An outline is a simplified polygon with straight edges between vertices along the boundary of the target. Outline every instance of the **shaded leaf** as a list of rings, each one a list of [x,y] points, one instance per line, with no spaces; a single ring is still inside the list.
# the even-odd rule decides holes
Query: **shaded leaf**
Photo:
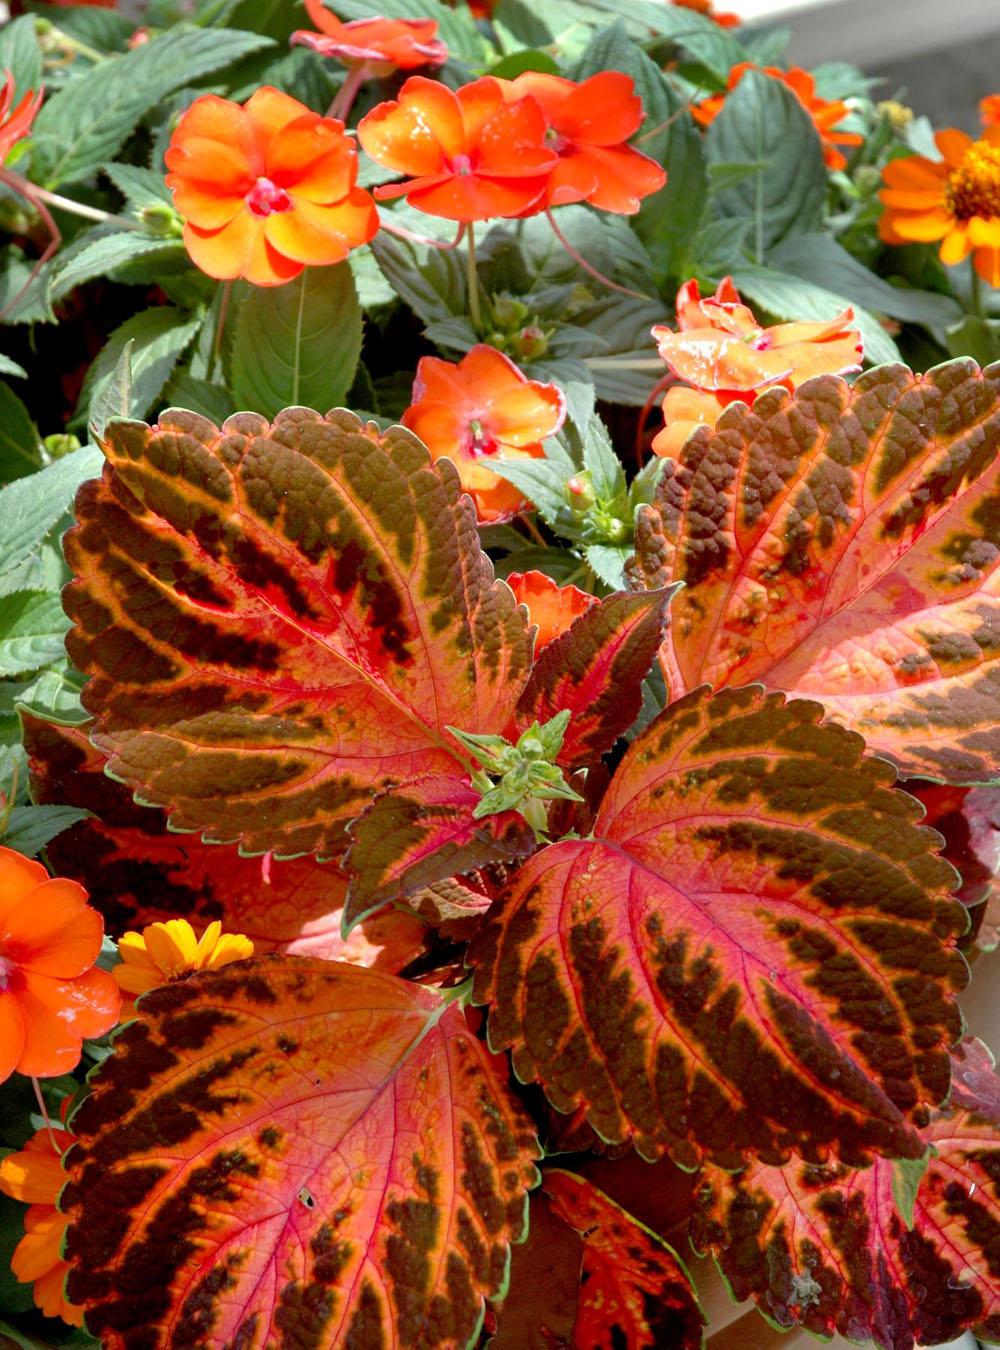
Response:
[[[829,1151],[858,1166],[876,1154],[916,1158],[925,1150],[916,1127],[949,1091],[949,1046],[962,1031],[954,995],[967,981],[967,967],[955,944],[967,921],[962,906],[948,895],[955,873],[932,852],[939,837],[916,824],[923,811],[913,799],[892,789],[893,771],[884,761],[864,756],[861,739],[835,726],[820,726],[821,707],[751,688],[711,695],[703,688],[671,705],[632,743],[601,802],[592,837],[549,845],[518,870],[472,946],[476,1001],[490,1004],[490,1044],[511,1049],[519,1079],[541,1082],[558,1111],[584,1110],[597,1133],[612,1144],[632,1138],[644,1158],[667,1153],[682,1166],[695,1167],[703,1156],[733,1168],[749,1155],[782,1162],[790,1149],[816,1161]]]
[[[80,579],[65,591],[66,609],[77,626],[67,641],[73,661],[89,676],[84,705],[99,718],[93,741],[107,754],[111,772],[169,811],[173,828],[203,832],[214,841],[242,841],[246,852],[335,854],[345,843],[344,826],[382,792],[424,776],[465,774],[465,762],[447,727],[491,733],[504,731],[527,677],[530,654],[527,623],[479,547],[473,510],[449,461],[432,466],[422,444],[400,427],[380,436],[347,411],[319,415],[293,408],[272,424],[252,414],[238,414],[219,429],[201,417],[175,410],[164,414],[155,430],[140,423],[111,424],[104,480],[87,484],[76,502],[80,525],[66,539],[67,558]]]
[[[122,230],[89,240],[80,247],[73,247],[60,254],[50,282],[50,300],[55,301],[70,293],[75,287],[96,277],[104,277],[116,268],[140,258],[149,262],[167,264],[185,256],[183,246],[179,239],[167,239],[152,237],[136,230]]]
[[[970,910],[976,947],[991,952],[1000,942],[1000,792],[995,787],[971,788],[940,786],[917,782],[908,784],[908,790],[921,801],[927,812],[925,822],[941,833],[944,839],[943,855],[959,872],[962,884],[955,893]]]
[[[768,390],[751,409],[727,410],[715,431],[693,435],[659,484],[657,507],[642,507],[637,516],[635,581],[654,586],[685,581],[673,604],[667,648],[673,695],[708,681],[716,686],[753,681],[822,700],[829,716],[864,735],[870,748],[894,761],[904,773],[966,783],[990,780],[1000,769],[1000,366],[981,371],[970,361],[955,361],[917,377],[898,365],[862,375],[852,387],[832,375],[808,382],[794,395]]]
[[[0,381],[0,483],[4,484],[34,473],[41,467],[40,442],[37,428],[24,404],[5,381]]]
[[[122,1033],[73,1122],[79,1139],[63,1204],[72,1219],[66,1255],[77,1264],[68,1292],[87,1307],[87,1326],[108,1347],[163,1347],[174,1341],[261,1344],[307,1335],[311,1344],[468,1345],[479,1330],[484,1297],[498,1293],[506,1280],[509,1244],[524,1236],[527,1189],[535,1183],[537,1149],[531,1124],[455,1003],[381,972],[293,957],[257,958],[154,991],[141,1002],[142,1018]]]
[[[517,710],[518,725],[523,730],[536,721],[544,724],[565,709],[571,710],[570,722],[556,762],[572,769],[598,760],[632,724],[642,707],[642,684],[655,658],[666,627],[671,590],[640,595],[616,593],[590,606],[564,633],[546,645],[535,664]]]
[[[112,935],[181,917],[199,930],[217,919],[225,932],[239,932],[251,938],[258,954],[274,951],[368,965],[397,974],[423,951],[425,928],[413,916],[395,911],[370,915],[346,940],[340,935],[348,879],[337,867],[307,858],[287,860],[242,857],[232,846],[210,845],[169,831],[164,813],[135,804],[127,788],[105,776],[103,756],[90,745],[87,727],[58,725],[22,709],[23,740],[28,754],[32,797],[38,803],[66,803],[92,815],[48,846],[53,871],[82,883]]]
[[[15,807],[11,810],[6,829],[0,838],[0,844],[28,857],[34,857],[54,839],[86,817],[86,812],[70,806],[40,806],[27,805]]]
[[[346,261],[331,267],[306,268],[298,278],[280,287],[254,288],[239,310],[232,355],[232,390],[238,407],[273,417],[283,408],[302,405],[323,413],[341,404],[352,383],[361,349],[362,317],[350,266]]]
[[[579,1350],[615,1350],[626,1345],[631,1350],[699,1350],[703,1343],[703,1319],[685,1266],[669,1246],[586,1179],[558,1168],[545,1171],[543,1188],[555,1212],[584,1239],[579,1302],[572,1335],[572,1345]]]
[[[1000,1337],[1000,1186],[1000,1124],[977,1102],[938,1112],[921,1134],[932,1152],[914,1198],[912,1229],[906,1226],[893,1197],[893,1163],[880,1159],[863,1172],[836,1165],[813,1166],[794,1160],[780,1168],[757,1163],[735,1178],[710,1168],[699,1192],[692,1228],[696,1245],[713,1250],[737,1300],[752,1297],[768,1319],[782,1328],[800,1325],[823,1337],[839,1334],[892,1350],[911,1350],[916,1344],[941,1345],[969,1327],[990,1342]]]
[[[157,402],[177,362],[198,333],[201,320],[179,308],[164,306],[136,313],[113,331],[104,347],[88,370],[73,424],[85,421],[95,427],[100,417],[122,416],[121,401],[126,390],[125,371],[125,353],[129,348],[127,390],[129,401],[128,416],[144,416]],[[116,411],[105,405],[110,402]]]

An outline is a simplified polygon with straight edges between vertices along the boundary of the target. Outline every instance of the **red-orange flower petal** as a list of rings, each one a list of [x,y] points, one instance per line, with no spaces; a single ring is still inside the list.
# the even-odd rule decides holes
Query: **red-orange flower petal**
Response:
[[[319,32],[299,30],[292,34],[290,42],[307,45],[324,56],[335,58],[347,65],[364,64],[373,68],[371,74],[383,76],[395,69],[405,70],[441,65],[447,60],[448,52],[446,45],[436,38],[437,24],[433,19],[395,19],[380,17],[343,22],[332,14],[320,0],[304,0],[308,16]]]
[[[28,133],[41,105],[43,97],[43,91],[27,91],[13,110],[11,106],[15,90],[15,78],[8,70],[0,91],[0,167],[16,143]]]
[[[651,448],[656,455],[662,457],[677,457],[685,441],[700,426],[714,427],[721,413],[731,402],[743,400],[738,395],[711,393],[676,385],[668,391],[662,405],[665,418],[665,425],[652,441]]]
[[[103,922],[100,915],[87,904],[87,892],[77,883],[64,877],[44,880],[19,902],[0,923],[0,945],[6,958],[26,970],[59,979],[73,979],[91,967],[100,953],[103,935]]]
[[[512,573],[506,579],[519,603],[524,604],[528,610],[530,622],[538,628],[535,642],[535,656],[548,644],[567,630],[578,617],[597,602],[595,597],[571,585],[559,585],[547,575],[535,569],[524,573]]]
[[[117,1024],[121,1000],[117,984],[109,973],[95,967],[73,980],[59,980],[24,970],[14,988],[24,1021],[24,1042],[17,1068],[20,1073],[37,1077],[56,1076],[71,1071],[79,1061],[82,1041],[102,1035]]]
[[[456,364],[436,357],[423,357],[418,365],[411,404],[401,421],[425,442],[433,459],[448,457],[456,464],[463,487],[473,496],[480,521],[507,519],[529,505],[523,494],[488,468],[491,457],[540,457],[543,453],[542,440],[558,431],[565,417],[565,399],[557,387],[528,379],[503,353],[480,343]]]
[[[984,97],[979,104],[979,113],[983,127],[1000,126],[1000,94],[995,94]]]
[[[350,250],[368,241],[377,230],[377,213],[370,195],[356,187],[357,150],[340,121],[320,117],[280,90],[263,86],[242,106],[212,95],[201,96],[181,118],[165,157],[169,171],[166,181],[184,223],[184,240],[191,258],[201,270],[218,279],[243,278],[256,285],[280,285],[298,275],[305,265],[327,265],[341,261]]]

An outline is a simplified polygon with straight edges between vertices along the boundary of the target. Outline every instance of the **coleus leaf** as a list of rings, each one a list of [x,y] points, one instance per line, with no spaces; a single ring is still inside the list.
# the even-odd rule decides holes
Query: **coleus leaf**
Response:
[[[273,951],[345,961],[398,973],[425,951],[425,927],[415,916],[390,910],[372,914],[345,939],[340,932],[349,879],[338,867],[307,857],[285,860],[242,857],[233,846],[211,845],[170,831],[163,812],[135,805],[127,788],[105,776],[105,758],[89,743],[87,726],[65,726],[43,720],[22,709],[23,740],[28,755],[32,796],[36,802],[66,804],[94,814],[47,844],[52,869],[83,884],[113,935],[182,917],[198,928],[218,919],[226,932],[240,932],[252,939],[258,954]]]
[[[493,1049],[511,1047],[520,1080],[541,1082],[554,1106],[565,1113],[582,1107],[599,1136],[611,1143],[631,1139],[646,1158],[668,1153],[685,1168],[706,1157],[733,1168],[751,1155],[780,1163],[793,1148],[813,1162],[832,1154],[859,1166],[878,1154],[917,1158],[925,1150],[916,1127],[949,1091],[949,1048],[962,1029],[953,994],[967,983],[967,968],[955,942],[967,924],[964,908],[948,894],[956,875],[933,851],[941,837],[917,824],[923,809],[894,788],[891,765],[865,755],[862,739],[834,725],[820,725],[821,706],[750,689],[692,693],[667,708],[631,745],[602,800],[591,838],[562,841],[537,852],[513,877],[472,946],[476,1001],[490,1004],[489,1033]]]
[[[219,429],[199,415],[169,410],[153,429],[140,422],[117,422],[108,429],[104,479],[84,485],[77,502],[78,527],[67,536],[66,554],[78,579],[65,591],[65,607],[76,626],[66,642],[73,660],[90,678],[82,699],[98,720],[93,742],[109,756],[109,772],[170,813],[170,827],[241,845],[245,852],[336,855],[345,847],[345,826],[378,795],[424,776],[464,776],[467,766],[446,727],[497,734],[507,727],[528,674],[530,647],[526,620],[479,547],[473,510],[450,463],[432,465],[421,442],[398,426],[383,434],[342,409],[321,417],[308,409],[288,409],[271,424],[255,414],[237,414]]]
[[[351,825],[351,845],[344,859],[352,878],[343,920],[345,935],[376,908],[415,890],[486,865],[527,856],[535,847],[534,833],[520,814],[510,810],[476,819],[473,813],[482,798],[479,791],[453,776],[423,779],[380,797]]]
[[[926,823],[936,829],[944,838],[943,854],[959,872],[963,883],[955,893],[970,910],[975,943],[981,950],[992,951],[1000,941],[1000,790],[988,787],[969,788],[942,786],[923,783],[910,785],[909,789],[926,808]]]
[[[990,1342],[1000,1336],[1000,1121],[996,1113],[999,1092],[995,1077],[984,1104],[963,1091],[953,1109],[938,1111],[921,1134],[932,1152],[914,1198],[912,1227],[907,1226],[893,1198],[893,1164],[881,1158],[864,1171],[837,1165],[815,1166],[794,1159],[781,1168],[757,1162],[736,1178],[710,1167],[698,1192],[692,1230],[695,1245],[713,1250],[737,1300],[752,1297],[768,1319],[782,1327],[801,1325],[826,1338],[837,1332],[851,1340],[872,1342],[886,1350],[911,1350],[916,1344],[941,1345],[969,1327]]]
[[[894,761],[905,774],[969,784],[1000,773],[1000,365],[983,370],[961,359],[917,377],[898,365],[861,375],[852,387],[833,375],[807,382],[793,395],[775,388],[761,395],[752,408],[728,408],[714,431],[694,434],[660,480],[656,505],[638,511],[632,583],[657,587],[682,580],[686,587],[674,601],[667,649],[674,696],[707,680],[717,687],[760,680],[770,687],[822,700],[830,717],[863,734],[872,750]]]
[[[616,593],[600,601],[581,614],[566,632],[547,644],[539,656],[517,708],[518,727],[525,729],[535,721],[545,723],[567,708],[572,714],[556,763],[572,768],[596,761],[632,725],[642,706],[642,685],[663,639],[673,587],[662,591],[639,594]]]
[[[584,1239],[580,1298],[571,1341],[576,1350],[615,1350],[626,1345],[631,1350],[657,1350],[663,1346],[676,1350],[700,1350],[704,1340],[703,1319],[687,1271],[676,1253],[658,1236],[635,1219],[589,1181],[559,1168],[545,1172],[543,1187],[555,1212]]]
[[[88,1328],[108,1347],[153,1347],[173,1344],[390,1345],[466,1347],[479,1333],[485,1298],[499,1293],[505,1284],[510,1243],[523,1237],[526,1193],[537,1179],[533,1127],[455,1002],[381,972],[302,958],[273,956],[253,959],[153,991],[143,999],[142,1019],[123,1031],[73,1122],[78,1136],[63,1203],[72,1220],[66,1254],[76,1265],[70,1297],[86,1306]]]

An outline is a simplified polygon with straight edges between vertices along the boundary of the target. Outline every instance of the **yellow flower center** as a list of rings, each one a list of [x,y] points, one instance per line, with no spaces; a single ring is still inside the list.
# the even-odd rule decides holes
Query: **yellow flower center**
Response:
[[[1000,148],[981,140],[973,144],[966,153],[962,162],[949,176],[946,193],[948,207],[958,220],[968,220],[974,217],[991,218],[1000,217]]]

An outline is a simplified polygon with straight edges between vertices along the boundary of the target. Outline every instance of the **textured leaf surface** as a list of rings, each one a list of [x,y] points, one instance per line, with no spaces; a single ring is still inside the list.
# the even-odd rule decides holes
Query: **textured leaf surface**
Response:
[[[541,850],[516,874],[473,946],[477,1001],[490,1003],[490,1040],[495,1049],[512,1047],[519,1078],[540,1081],[558,1110],[584,1109],[601,1138],[616,1143],[631,1138],[647,1158],[665,1151],[690,1168],[704,1155],[732,1168],[749,1154],[783,1162],[789,1149],[818,1162],[829,1151],[860,1165],[874,1154],[914,1158],[924,1151],[916,1128],[949,1089],[949,1047],[962,1030],[954,995],[968,975],[955,941],[966,925],[965,911],[948,893],[956,874],[932,852],[940,837],[916,824],[923,811],[913,799],[892,788],[892,766],[864,755],[861,739],[835,726],[819,725],[820,706],[750,689],[711,695],[702,689],[672,705],[632,744],[603,799],[591,839],[564,841]]]
[[[89,744],[86,727],[59,726],[21,710],[25,747],[28,754],[32,796],[37,802],[67,804],[94,814],[50,843],[47,850],[54,871],[82,883],[112,935],[175,918],[186,918],[197,930],[218,919],[226,932],[241,932],[253,940],[257,954],[274,951],[345,961],[398,973],[425,950],[425,926],[412,915],[388,911],[370,915],[344,940],[341,933],[348,878],[336,867],[308,857],[286,860],[241,857],[233,846],[204,844],[195,838],[170,832],[163,812],[135,805],[128,789],[104,775],[104,757]]]
[[[626,1345],[631,1350],[696,1350],[703,1345],[702,1318],[687,1272],[671,1248],[586,1179],[560,1169],[547,1170],[543,1186],[556,1213],[584,1238],[580,1298],[571,1341],[576,1350],[615,1350]]]
[[[260,852],[336,854],[344,844],[344,826],[378,794],[417,777],[463,773],[448,726],[493,733],[506,728],[528,674],[528,626],[477,543],[473,510],[450,463],[432,467],[420,442],[399,427],[380,437],[351,414],[292,409],[271,424],[252,414],[238,414],[219,429],[193,413],[166,412],[154,430],[141,423],[111,424],[104,480],[84,485],[76,505],[80,525],[67,537],[67,556],[79,579],[65,593],[66,610],[77,626],[66,642],[74,662],[89,676],[84,703],[99,719],[94,741],[110,757],[109,770],[171,813],[171,825]]]
[[[968,1326],[990,1342],[1000,1337],[1000,1129],[995,1112],[997,1088],[994,1080],[989,1114],[966,1093],[956,1110],[938,1112],[922,1135],[934,1151],[915,1197],[912,1229],[907,1228],[893,1200],[893,1164],[879,1158],[869,1170],[857,1171],[841,1166],[810,1166],[795,1159],[782,1168],[756,1164],[736,1178],[710,1168],[698,1197],[692,1232],[697,1245],[713,1249],[737,1299],[752,1297],[769,1319],[784,1327],[799,1325],[827,1338],[834,1333],[894,1350],[911,1350],[916,1343],[935,1345],[951,1340]]]
[[[971,911],[972,929],[976,945],[983,950],[992,951],[1000,942],[1000,789],[987,787],[967,788],[920,784],[911,789],[927,810],[926,823],[942,834],[945,844],[942,853],[958,870],[963,882],[956,893]]]
[[[701,431],[686,443],[678,463],[668,461],[655,506],[640,509],[632,580],[652,586],[686,582],[673,604],[669,649],[676,694],[706,681],[718,686],[760,680],[771,687],[822,700],[830,716],[864,735],[869,748],[894,760],[906,774],[963,782],[990,780],[1000,769],[1000,365],[980,370],[964,359],[915,377],[899,365],[863,374],[851,388],[836,376],[810,381],[794,395],[768,390],[750,410],[727,410],[714,435]]]
[[[567,708],[572,714],[557,762],[572,768],[598,760],[633,723],[642,705],[642,685],[663,638],[671,591],[642,595],[614,594],[592,606],[575,620],[570,629],[548,644],[538,658],[517,710],[518,723],[523,729],[537,721],[543,724]]]
[[[527,856],[535,847],[534,834],[522,816],[512,810],[476,820],[472,812],[482,799],[478,790],[454,776],[425,779],[377,799],[351,828],[352,843],[344,861],[352,879],[343,921],[347,930],[375,907],[414,891],[489,864]]]
[[[505,1283],[510,1243],[523,1236],[526,1190],[534,1183],[536,1148],[530,1124],[456,1005],[387,974],[301,958],[264,957],[174,984],[145,997],[142,1020],[124,1032],[74,1122],[80,1140],[64,1205],[73,1217],[67,1252],[79,1264],[71,1295],[86,1304],[88,1327],[106,1347],[234,1344],[243,1347],[466,1347],[478,1332],[485,1296],[499,1293]]]

